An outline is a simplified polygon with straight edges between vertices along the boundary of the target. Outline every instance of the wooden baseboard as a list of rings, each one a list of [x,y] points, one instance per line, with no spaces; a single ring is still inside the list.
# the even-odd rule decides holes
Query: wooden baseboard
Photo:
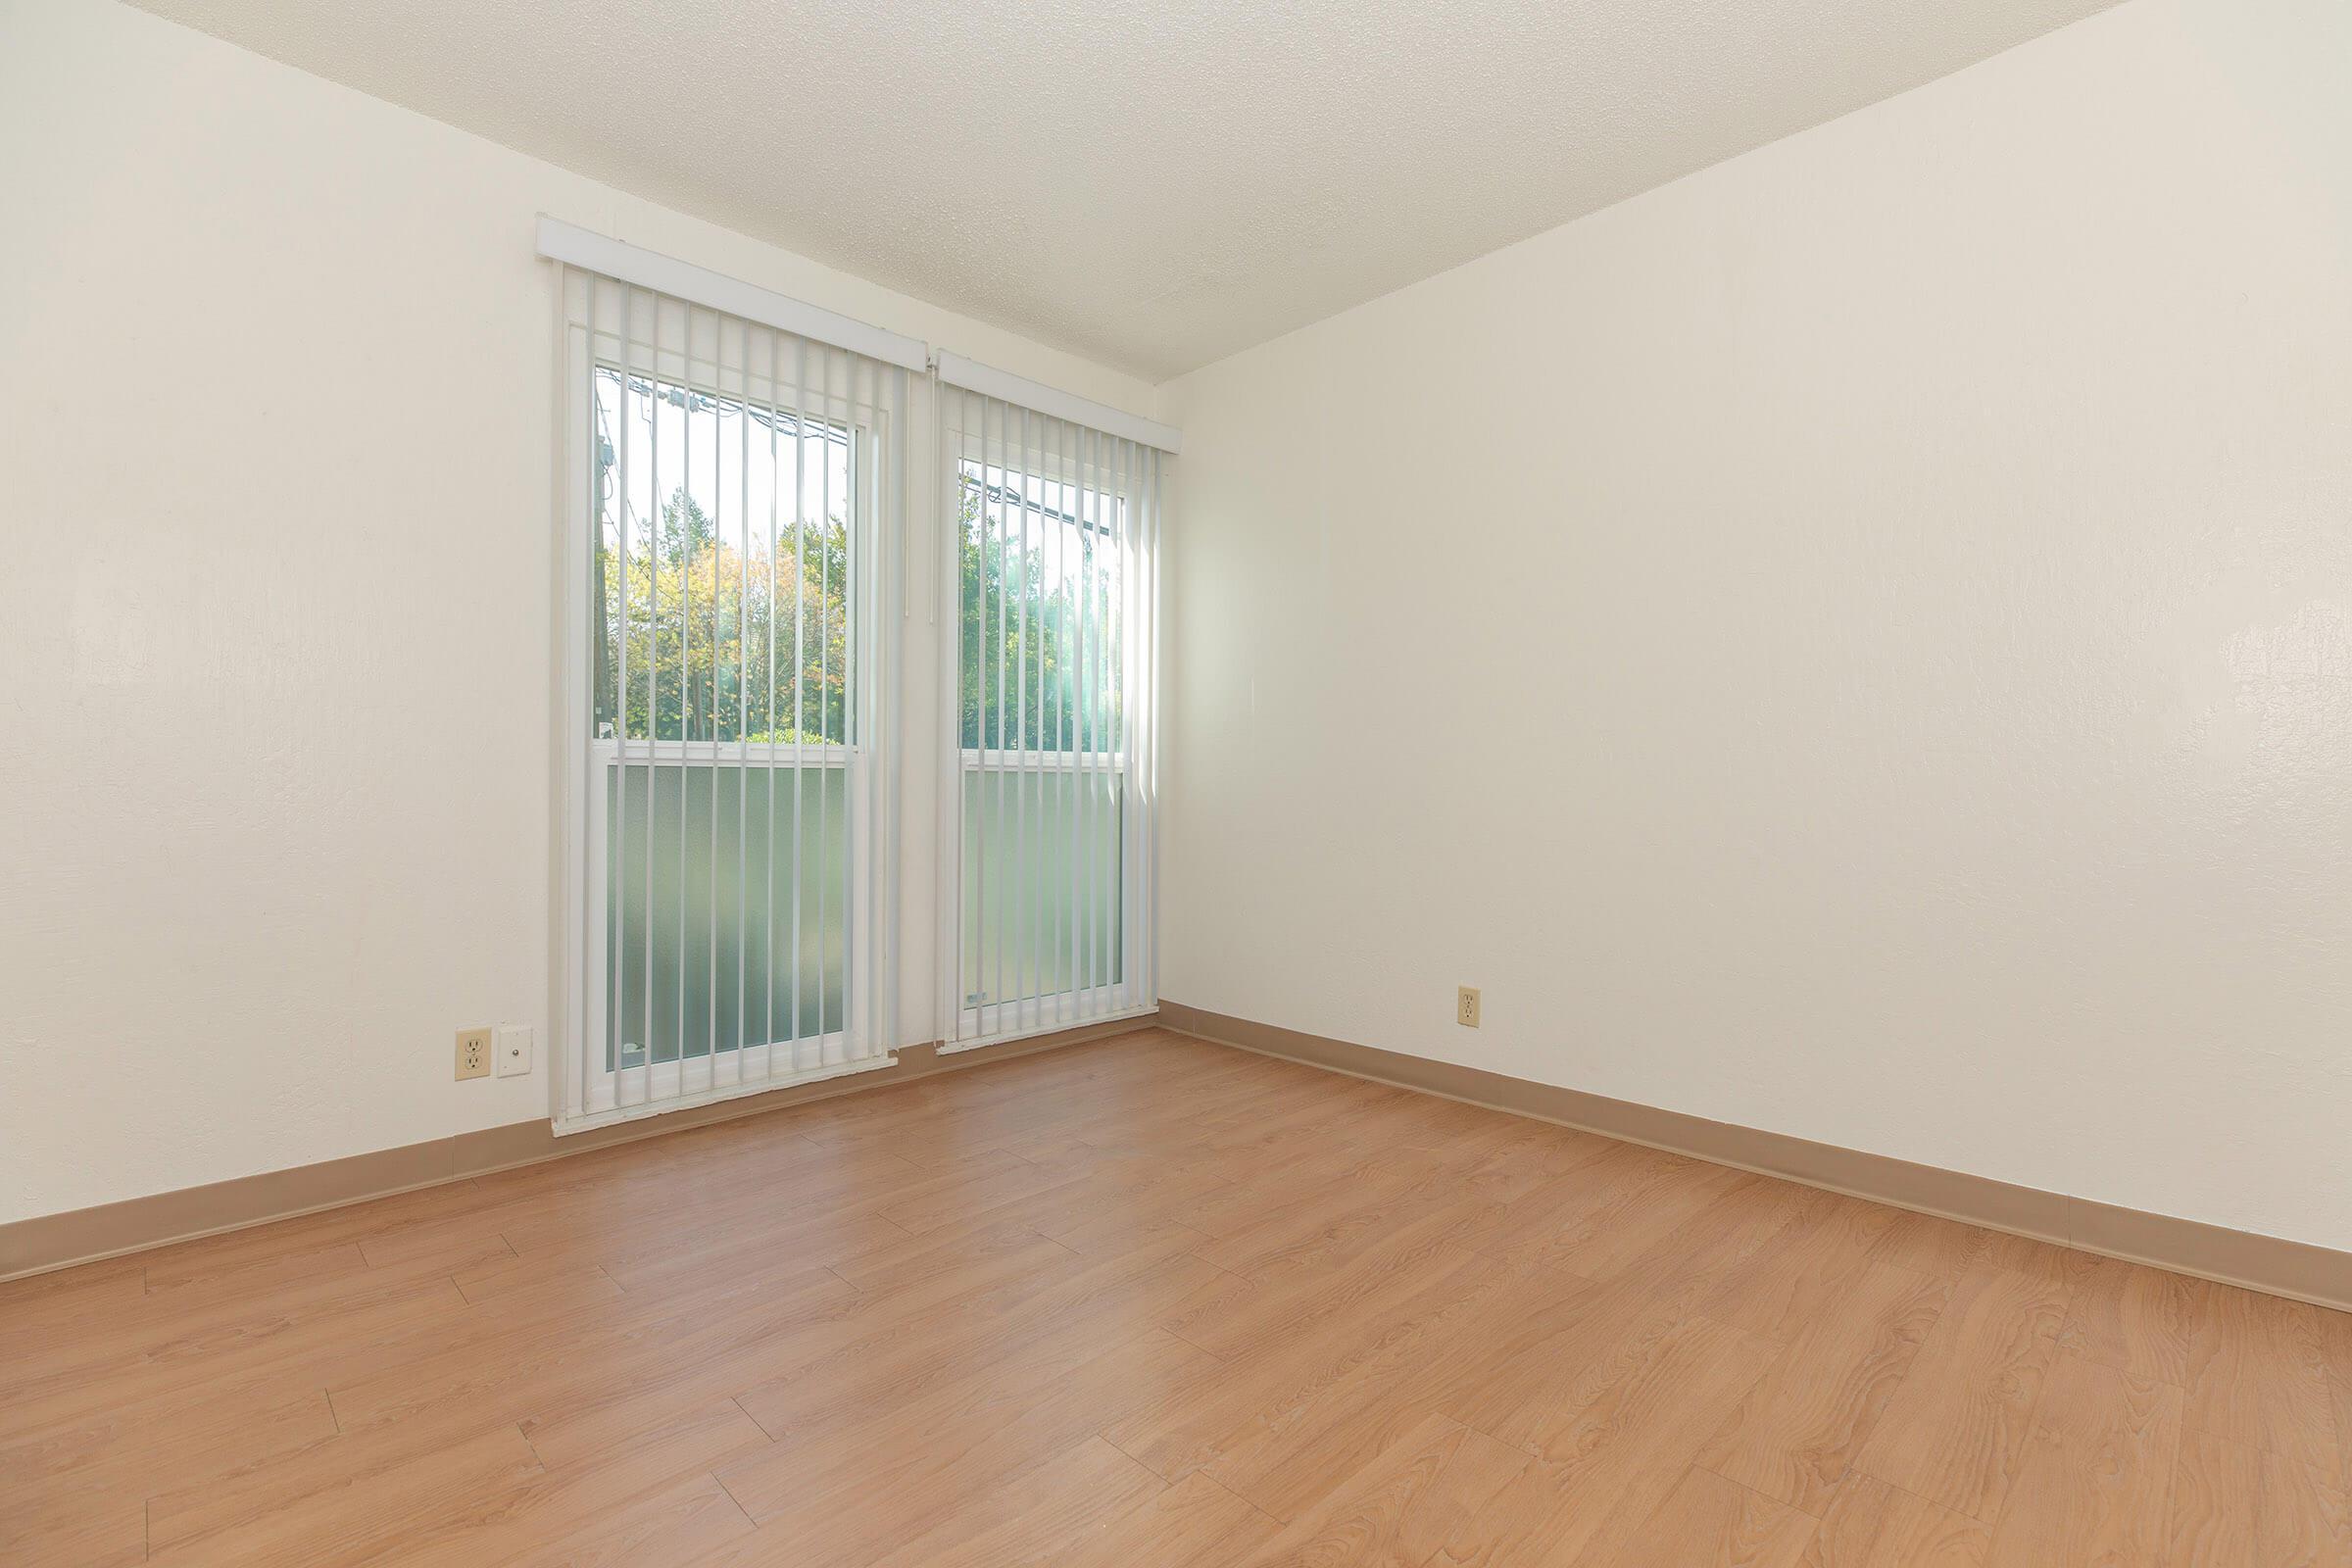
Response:
[[[544,1118],[0,1225],[0,1282],[406,1192],[854,1093],[863,1093],[922,1078],[1153,1027],[1158,1020],[1148,1014],[944,1055],[933,1043],[901,1049],[895,1067],[749,1096],[558,1137]]]
[[[2352,1312],[2352,1252],[2113,1205],[1578,1091],[1308,1034],[1162,1001],[1159,1025],[1209,1041],[1580,1129],[1897,1206],[2328,1307]]]

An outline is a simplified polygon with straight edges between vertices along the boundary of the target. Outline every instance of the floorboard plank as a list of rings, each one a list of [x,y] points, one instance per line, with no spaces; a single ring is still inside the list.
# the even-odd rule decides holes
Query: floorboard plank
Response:
[[[2190,1329],[2186,1375],[2186,1424],[2200,1431],[2270,1451],[2328,1473],[2341,1473],[2346,1456],[2337,1437],[2333,1396],[2324,1344],[2329,1328],[2322,1321],[2326,1309],[2221,1285],[2210,1285],[2203,1291],[2204,1306]]]
[[[1338,1481],[1320,1501],[1299,1515],[1250,1559],[1257,1568],[1419,1568],[1490,1507],[1495,1497],[1533,1462],[1528,1454],[1490,1440],[1441,1416],[1421,1419],[1402,1439]]]
[[[1991,1531],[1984,1524],[1858,1473],[1847,1478],[1832,1501],[1798,1568],[1984,1568],[1991,1546]]]
[[[1693,1467],[1683,1478],[1630,1543],[1610,1560],[1609,1568],[1796,1568],[1818,1531],[1819,1521],[1806,1513],[1761,1495],[1710,1472]]]
[[[2157,1563],[2168,1549],[2170,1491],[2180,1439],[2182,1394],[2176,1386],[2134,1379],[2112,1368],[2062,1352],[2047,1375],[2013,1490],[1996,1526],[1986,1568],[2037,1568],[2050,1561],[2092,1563]]]
[[[441,1446],[382,1470],[352,1473],[336,1485],[261,1513],[156,1547],[149,1560],[176,1568],[298,1568],[335,1561],[409,1554],[444,1532],[479,1517],[516,1487],[545,1472],[521,1433],[507,1426],[461,1444]]]
[[[1087,1438],[1006,1486],[994,1491],[900,1549],[876,1561],[874,1568],[1008,1568],[1061,1562],[1078,1543],[1113,1518],[1137,1507],[1167,1490],[1157,1476],[1100,1438]]]
[[[2208,1308],[2208,1285],[2184,1276],[2085,1252],[2074,1252],[2067,1257],[2068,1307],[2059,1341],[2071,1353],[2136,1377],[2187,1388],[2192,1339],[2200,1314]]]
[[[1820,1304],[1809,1327],[1790,1343],[1700,1457],[1707,1469],[1751,1490],[1815,1516],[1824,1513],[1945,1307],[1950,1288],[1938,1281],[1886,1264],[1865,1263],[1836,1302]]]
[[[2064,1294],[2044,1280],[1986,1263],[1974,1265],[1963,1278],[1855,1462],[1859,1470],[1985,1524],[1995,1522],[2023,1460],[2044,1374],[2055,1353]]]
[[[2332,1479],[2298,1461],[2205,1433],[2190,1430],[2182,1437],[2173,1480],[2167,1537],[2169,1568],[2202,1568],[2240,1563],[2268,1568],[2352,1568],[2352,1502]]]
[[[1459,1525],[1444,1547],[1446,1563],[1493,1565],[1601,1562],[1637,1542],[1646,1521],[1674,1491],[1700,1448],[1760,1376],[1776,1347],[1701,1318],[1691,1318],[1605,1362],[1609,1374],[1543,1415],[1530,1432],[1538,1459],[1498,1493],[1490,1505]]]
[[[1283,1528],[1280,1523],[1201,1474],[1196,1474],[1101,1524],[1096,1530],[1069,1544],[1055,1568],[1128,1568],[1141,1563],[1155,1568],[1228,1568],[1249,1560]]]

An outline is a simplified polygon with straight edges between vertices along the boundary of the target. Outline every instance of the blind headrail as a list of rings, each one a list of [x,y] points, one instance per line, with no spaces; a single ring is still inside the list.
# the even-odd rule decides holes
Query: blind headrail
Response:
[[[942,383],[1171,454],[1180,453],[1181,430],[941,350],[937,356],[937,372]]]
[[[931,369],[935,359],[928,344],[690,263],[543,215],[537,217],[536,254],[581,270],[920,373]],[[1175,455],[1181,449],[1181,430],[945,351],[936,354],[937,373],[945,383]]]
[[[540,215],[537,220],[537,255],[708,309],[921,373],[930,368],[927,344],[695,265]]]

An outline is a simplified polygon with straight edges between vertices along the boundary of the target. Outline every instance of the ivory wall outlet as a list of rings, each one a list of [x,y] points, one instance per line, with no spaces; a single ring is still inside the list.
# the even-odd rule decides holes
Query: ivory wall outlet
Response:
[[[460,1081],[487,1076],[491,1071],[493,1045],[493,1031],[488,1028],[473,1028],[460,1031],[457,1036],[456,1060],[456,1078]]]

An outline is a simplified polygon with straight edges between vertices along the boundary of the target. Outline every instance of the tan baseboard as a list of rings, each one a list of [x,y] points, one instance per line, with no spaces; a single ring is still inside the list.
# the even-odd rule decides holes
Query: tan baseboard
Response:
[[[2077,1198],[1578,1091],[1303,1033],[1162,1001],[1160,1026],[1210,1041],[1579,1129],[1889,1204],[2332,1308],[2352,1311],[2352,1253]]]
[[[1148,1014],[944,1055],[932,1044],[902,1048],[894,1067],[710,1103],[689,1109],[557,1137],[544,1117],[420,1143],[0,1225],[0,1281],[32,1275],[511,1168],[893,1085],[1152,1027],[1158,1020]]]

